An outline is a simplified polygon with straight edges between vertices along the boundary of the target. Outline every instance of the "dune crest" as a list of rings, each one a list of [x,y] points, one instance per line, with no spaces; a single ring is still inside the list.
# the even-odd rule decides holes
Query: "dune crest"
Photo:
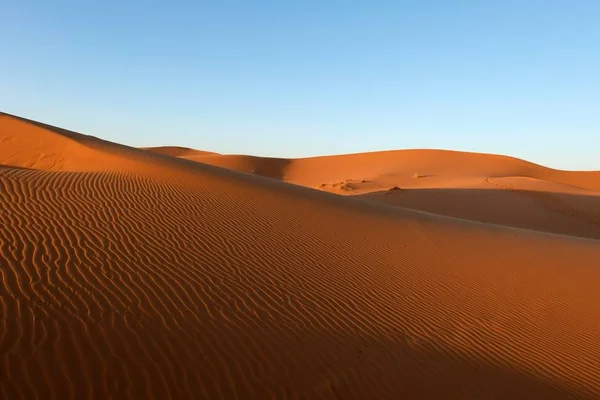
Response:
[[[600,397],[600,313],[597,283],[600,278],[600,248],[599,241],[526,231],[444,217],[333,194],[258,176],[258,166],[288,178],[299,172],[288,165],[252,160],[255,173],[242,173],[163,154],[131,148],[72,133],[56,137],[56,130],[6,115],[0,117],[0,175],[2,322],[0,337],[0,399],[40,398],[257,399],[275,398],[382,399],[390,398],[591,399]],[[533,166],[517,161],[505,167],[514,175]],[[412,191],[402,190],[382,198],[401,198]],[[53,163],[40,156],[50,154],[60,160]],[[324,183],[319,175],[310,185]]]

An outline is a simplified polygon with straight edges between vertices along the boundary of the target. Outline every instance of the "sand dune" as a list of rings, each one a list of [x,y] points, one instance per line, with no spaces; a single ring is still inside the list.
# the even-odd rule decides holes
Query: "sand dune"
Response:
[[[282,159],[235,155],[180,156],[186,159],[248,173],[252,173],[341,195],[359,196],[366,200],[470,220],[582,237],[600,239],[600,171],[559,171],[508,156],[438,150],[401,150],[297,159]]]
[[[482,398],[592,399],[600,397],[599,241],[527,231],[427,214],[303,187],[154,152],[135,149],[6,115],[0,115],[0,228],[2,326],[0,330],[0,397],[9,399],[156,398],[256,399],[279,398],[315,399]],[[524,182],[503,179],[541,168],[519,160],[489,165],[485,157],[473,156],[481,165],[454,167],[465,183],[471,170],[492,180],[497,192],[506,193]],[[595,190],[592,178],[557,173],[552,182]],[[313,184],[322,184],[323,178],[368,180],[369,176],[338,176],[336,169],[321,172],[325,157],[311,167],[322,174]],[[247,157],[248,168],[282,168]],[[395,166],[391,152],[372,172],[381,176],[382,165]],[[367,156],[359,155],[347,167],[364,158],[361,172],[368,165]],[[283,178],[298,175],[286,166]],[[381,198],[404,195],[401,189]]]
[[[526,177],[560,183],[591,191],[600,191],[600,171],[565,171],[553,169],[512,157],[490,154],[464,152],[445,150],[413,149],[305,158],[291,159],[247,156],[248,155],[225,155],[213,154],[203,157],[202,151],[196,150],[200,154],[193,154],[195,161],[245,172],[256,171],[258,166],[267,164],[272,167],[264,175],[271,176],[280,176],[283,181],[315,188],[322,184],[330,184],[348,180],[367,181],[371,182],[377,180],[402,184],[409,187],[422,187],[437,186],[441,183],[452,186],[452,179],[471,179],[485,177]],[[416,172],[420,177],[430,179],[413,179]],[[463,186],[464,182],[457,182],[458,186]],[[184,153],[181,158],[189,158]]]
[[[218,155],[218,153],[211,152],[193,149],[185,147],[175,146],[161,146],[159,147],[151,147],[143,148],[144,150],[148,150],[156,153],[168,155],[170,156],[186,158],[191,157],[213,155]]]

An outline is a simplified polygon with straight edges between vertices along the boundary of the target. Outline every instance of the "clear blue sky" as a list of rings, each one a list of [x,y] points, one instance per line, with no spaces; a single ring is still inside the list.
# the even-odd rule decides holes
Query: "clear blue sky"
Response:
[[[508,154],[559,168],[600,169],[600,0],[457,0],[369,1],[309,0],[128,1],[22,0],[3,2],[0,29],[0,110],[134,146],[173,144],[221,152],[291,157],[402,148],[443,148]]]

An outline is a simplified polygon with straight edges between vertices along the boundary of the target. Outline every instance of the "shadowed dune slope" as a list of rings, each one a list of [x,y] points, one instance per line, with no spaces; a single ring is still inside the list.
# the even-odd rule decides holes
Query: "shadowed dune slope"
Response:
[[[161,154],[177,157],[192,157],[196,156],[217,155],[217,153],[193,149],[184,147],[176,146],[161,146],[157,147],[151,147],[143,148],[143,150],[146,150]]]
[[[496,190],[491,188],[419,188],[407,190],[383,191],[361,195],[359,197],[370,201],[464,219],[533,230],[594,239],[600,239],[600,198],[599,194],[589,195],[576,195],[568,193],[553,193],[528,191]]]
[[[233,170],[241,172],[250,173],[274,179],[282,180],[286,179],[286,171],[290,163],[290,159],[249,156],[245,155],[210,155],[206,156],[186,156],[181,158],[193,161],[199,162]]]
[[[321,192],[273,180],[114,144],[7,116],[0,116],[0,176],[2,323],[0,331],[0,398],[80,399],[85,398],[327,399],[468,398],[597,399],[600,395],[600,296],[596,286],[600,278],[600,247],[597,241],[542,234],[434,216]],[[60,162],[42,161],[50,154]],[[36,143],[27,153],[25,143]]]

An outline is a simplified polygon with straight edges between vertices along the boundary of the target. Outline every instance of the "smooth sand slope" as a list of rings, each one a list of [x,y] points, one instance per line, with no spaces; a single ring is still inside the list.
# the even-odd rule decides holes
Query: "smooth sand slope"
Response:
[[[600,172],[564,171],[555,170],[511,157],[463,152],[434,150],[401,150],[298,159],[283,159],[235,155],[202,154],[192,152],[173,154],[186,159],[277,179],[292,183],[338,194],[359,196],[367,200],[459,218],[581,237],[600,239]]]
[[[115,144],[3,115],[0,119],[0,241],[2,325],[0,331],[0,398],[81,399],[89,398],[222,399],[417,399],[552,399],[600,397],[600,241],[532,232],[430,215],[320,191]]]

